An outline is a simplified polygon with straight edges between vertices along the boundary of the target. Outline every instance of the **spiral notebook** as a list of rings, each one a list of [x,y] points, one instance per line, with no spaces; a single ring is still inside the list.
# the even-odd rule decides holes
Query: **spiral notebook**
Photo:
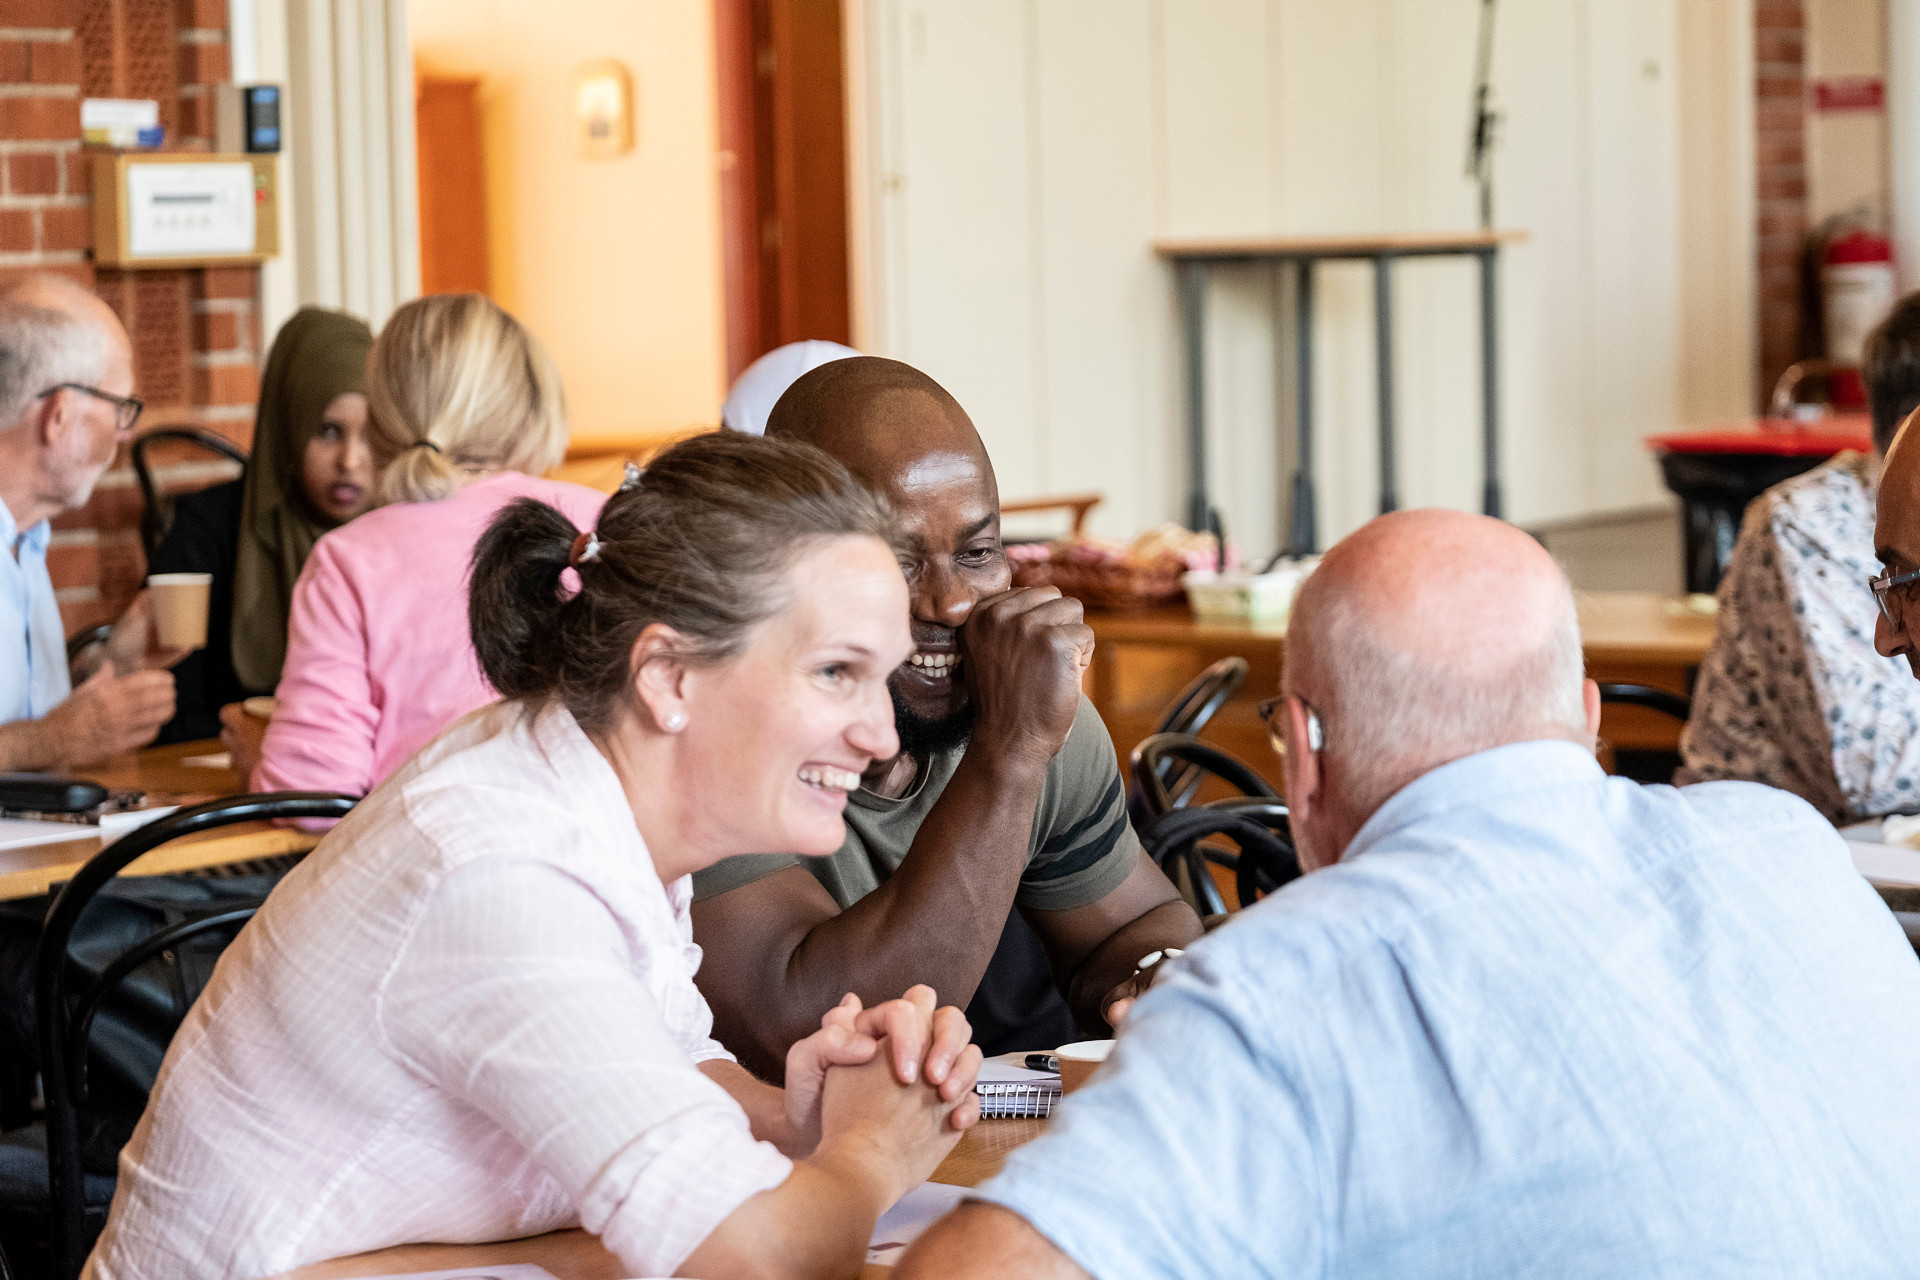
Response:
[[[999,1060],[990,1060],[982,1064],[976,1086],[982,1118],[1048,1117],[1062,1094],[1059,1074],[1029,1069],[1016,1063]],[[1022,1055],[1004,1055],[1015,1059]]]

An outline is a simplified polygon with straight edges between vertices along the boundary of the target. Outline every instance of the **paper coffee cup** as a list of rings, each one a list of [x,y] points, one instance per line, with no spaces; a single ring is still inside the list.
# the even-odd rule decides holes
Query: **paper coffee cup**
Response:
[[[213,576],[208,573],[168,573],[151,575],[146,579],[153,600],[158,642],[161,647],[171,649],[200,649],[206,646],[210,591]]]
[[[1113,1039],[1076,1042],[1061,1046],[1055,1052],[1058,1063],[1063,1093],[1071,1093],[1087,1081],[1106,1059],[1114,1044]]]

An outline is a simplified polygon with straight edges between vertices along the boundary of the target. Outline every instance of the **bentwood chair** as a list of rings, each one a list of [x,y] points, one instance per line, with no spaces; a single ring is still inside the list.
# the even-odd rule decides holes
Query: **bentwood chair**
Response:
[[[144,433],[133,441],[130,452],[131,464],[143,497],[140,530],[143,547],[149,561],[164,540],[172,524],[175,498],[161,490],[148,457],[152,445],[159,441],[181,441],[222,456],[244,467],[248,461],[247,452],[218,434],[197,427],[162,427]]]
[[[1232,656],[1218,660],[1196,676],[1169,705],[1154,730],[1154,735],[1171,734],[1197,737],[1221,706],[1233,697],[1244,681],[1249,667],[1243,658]],[[1156,763],[1156,777],[1171,799],[1148,797],[1139,781],[1130,785],[1128,799],[1129,814],[1138,828],[1151,820],[1157,813],[1189,802],[1205,777],[1205,767],[1166,755]]]
[[[1209,868],[1217,865],[1233,872],[1242,907],[1298,876],[1299,871],[1290,836],[1285,803],[1267,781],[1237,757],[1189,735],[1168,733],[1149,736],[1130,755],[1130,770],[1144,820],[1136,822],[1144,848],[1203,918],[1223,915],[1228,909]],[[1189,806],[1190,797],[1207,775],[1236,788],[1242,794],[1199,806]],[[1199,774],[1181,793],[1170,789],[1166,781],[1172,764]],[[1201,843],[1209,837],[1226,837],[1239,848],[1236,854]]]
[[[284,792],[229,797],[181,810],[136,829],[94,855],[54,897],[41,932],[35,970],[35,1017],[45,1111],[44,1152],[54,1278],[74,1280],[103,1222],[114,1184],[112,1177],[83,1171],[80,1106],[88,1100],[89,1038],[104,1002],[145,964],[170,955],[201,935],[237,931],[264,900],[225,903],[172,922],[110,960],[95,976],[76,965],[69,946],[88,906],[126,867],[147,852],[182,837],[242,822],[293,819],[339,819],[353,809],[355,798],[332,793]],[[6,1135],[15,1152],[32,1148],[32,1136]]]
[[[1690,716],[1690,698],[1662,688],[1632,683],[1600,683],[1598,687],[1602,705],[1639,707],[1676,719],[1683,727]],[[1615,773],[1645,783],[1669,783],[1682,762],[1677,750],[1617,748],[1613,752]]]

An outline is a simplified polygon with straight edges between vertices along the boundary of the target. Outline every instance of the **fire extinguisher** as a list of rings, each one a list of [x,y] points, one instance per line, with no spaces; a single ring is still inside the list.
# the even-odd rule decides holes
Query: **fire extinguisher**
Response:
[[[1866,395],[1857,370],[1863,361],[1866,338],[1893,308],[1897,293],[1892,241],[1866,229],[1855,229],[1828,240],[1821,258],[1822,313],[1827,359],[1846,367],[1832,376],[1829,393],[1836,408],[1865,409]]]

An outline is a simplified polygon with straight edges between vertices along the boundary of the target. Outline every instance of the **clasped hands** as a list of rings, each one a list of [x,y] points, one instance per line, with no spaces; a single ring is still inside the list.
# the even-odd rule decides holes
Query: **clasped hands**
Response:
[[[790,1047],[786,1064],[786,1117],[791,1135],[781,1145],[791,1154],[806,1154],[819,1145],[824,1131],[864,1127],[888,1133],[893,1140],[949,1144],[979,1119],[974,1088],[982,1061],[981,1049],[970,1043],[971,1027],[959,1007],[936,1007],[935,991],[917,984],[900,997],[868,1008],[851,992],[822,1018],[822,1029]]]

